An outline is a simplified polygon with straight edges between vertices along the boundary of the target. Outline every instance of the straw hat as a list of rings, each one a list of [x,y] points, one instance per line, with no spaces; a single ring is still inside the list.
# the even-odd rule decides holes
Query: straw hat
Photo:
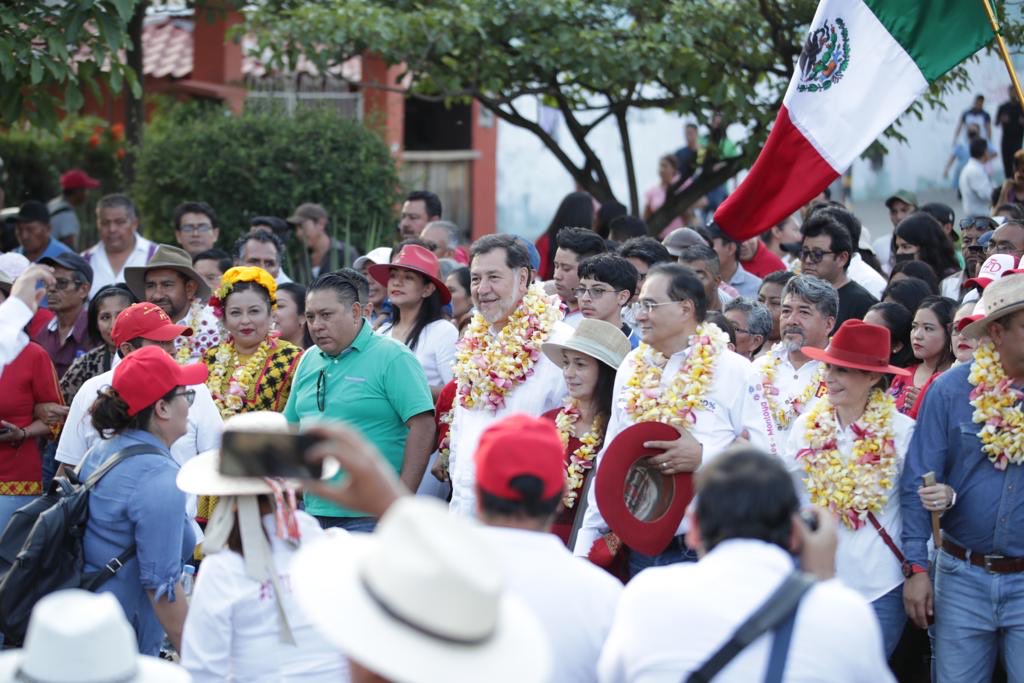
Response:
[[[824,349],[806,346],[801,349],[803,354],[813,359],[823,361],[832,365],[868,371],[905,376],[910,376],[913,372],[889,364],[891,350],[890,331],[883,326],[866,323],[860,320],[850,319],[843,323],[832,338],[828,347]]]
[[[0,681],[30,681],[34,683],[107,683],[111,681],[126,683],[166,683],[191,681],[191,676],[183,668],[155,657],[140,655],[134,631],[116,598],[110,593],[94,593],[70,588],[47,595],[35,605],[29,624],[24,649],[6,651],[0,655]]]
[[[542,344],[542,352],[553,362],[560,367],[563,363],[563,350],[575,351],[587,355],[617,370],[631,349],[629,340],[620,329],[604,321],[593,319],[583,319],[569,338],[562,343],[548,342]]]
[[[441,501],[408,496],[397,501],[382,518],[374,534],[354,534],[327,538],[304,546],[292,564],[292,586],[297,601],[320,632],[355,661],[387,679],[402,683],[529,683],[548,681],[551,654],[541,625],[519,600],[503,592],[502,569],[488,542],[471,521],[451,514]]]
[[[129,288],[139,299],[145,299],[145,275],[147,271],[154,269],[173,269],[197,284],[196,296],[200,300],[209,298],[211,291],[205,280],[194,270],[191,257],[183,249],[161,243],[145,266],[130,266],[124,268],[124,279]]]
[[[1011,274],[991,283],[983,292],[980,305],[985,313],[984,317],[966,326],[963,330],[963,334],[973,338],[985,336],[989,325],[1003,317],[1024,309],[1024,278],[1019,274]],[[976,307],[976,313],[980,310]]]

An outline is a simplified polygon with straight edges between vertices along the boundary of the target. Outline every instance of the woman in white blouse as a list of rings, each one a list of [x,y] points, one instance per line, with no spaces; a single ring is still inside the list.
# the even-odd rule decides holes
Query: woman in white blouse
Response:
[[[886,657],[892,655],[907,621],[901,597],[906,563],[897,541],[902,533],[898,488],[905,455],[913,432],[914,421],[898,412],[886,390],[888,375],[906,375],[908,371],[889,365],[890,341],[888,328],[849,319],[838,329],[827,349],[803,348],[803,353],[826,364],[825,381],[829,391],[793,424],[784,458],[805,501],[831,511],[839,520],[839,540],[836,558],[837,576],[872,604],[881,625]]]
[[[207,526],[203,549],[206,554],[198,574],[183,631],[181,661],[195,683],[232,681],[250,683],[346,683],[349,679],[348,663],[341,652],[322,638],[292,597],[291,565],[301,545],[323,537],[325,533],[314,518],[295,508],[295,497],[287,482],[260,478],[226,477],[220,473],[220,452],[208,451],[192,458],[179,470],[177,487],[188,493],[221,497]],[[225,443],[231,431],[244,432],[288,433],[288,426],[282,413],[258,411],[234,416],[225,423]]]

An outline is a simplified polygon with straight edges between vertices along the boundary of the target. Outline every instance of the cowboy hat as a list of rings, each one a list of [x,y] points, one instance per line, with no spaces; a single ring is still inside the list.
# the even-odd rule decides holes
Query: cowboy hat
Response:
[[[648,441],[668,441],[680,438],[677,429],[671,425],[658,422],[643,422],[631,426],[624,430],[611,442],[602,456],[596,473],[595,492],[599,509],[611,529],[629,547],[647,555],[657,555],[663,551],[675,535],[687,507],[693,496],[692,472],[666,476],[649,464],[647,458],[662,453],[659,449],[645,448],[643,444]]]
[[[501,567],[487,540],[469,520],[450,514],[446,505],[436,500],[406,496],[394,504],[380,521],[374,533],[333,536],[303,546],[292,563],[292,586],[296,599],[320,633],[365,668],[397,683],[528,683],[546,681],[550,672],[550,652],[541,625],[519,600],[504,593]]]
[[[1018,274],[1004,276],[985,288],[979,306],[983,307],[984,317],[967,325],[962,332],[965,336],[973,338],[985,336],[989,325],[1006,316],[1024,309],[1024,277]],[[979,312],[980,308],[976,307],[975,312]]]
[[[147,271],[154,269],[173,269],[197,284],[196,296],[200,300],[209,298],[211,291],[204,279],[194,270],[191,257],[183,249],[161,243],[145,266],[129,266],[124,268],[124,279],[129,288],[140,300],[145,300],[145,276]]]
[[[810,358],[841,367],[904,376],[910,376],[913,372],[889,364],[891,349],[890,333],[887,328],[854,319],[845,320],[835,334],[826,349],[808,346],[802,347],[801,352]]]
[[[450,292],[440,276],[440,266],[437,257],[429,250],[418,245],[405,245],[400,252],[397,259],[392,263],[375,264],[368,267],[369,275],[385,288],[388,286],[388,281],[391,269],[400,268],[416,272],[432,282],[440,295],[442,304],[450,303],[451,297]]]
[[[595,319],[584,319],[579,324],[572,335],[562,343],[548,342],[542,344],[542,352],[553,362],[561,368],[564,361],[563,352],[567,350],[579,352],[607,365],[614,369],[618,369],[626,355],[630,352],[631,346],[629,340],[620,329],[609,323]]]
[[[5,651],[0,656],[0,681],[30,681],[34,683],[105,683],[112,681],[127,683],[168,683],[191,680],[191,676],[181,667],[152,656],[139,655],[135,634],[116,598],[110,593],[93,593],[77,589],[57,591],[41,599],[33,609],[23,649]]]

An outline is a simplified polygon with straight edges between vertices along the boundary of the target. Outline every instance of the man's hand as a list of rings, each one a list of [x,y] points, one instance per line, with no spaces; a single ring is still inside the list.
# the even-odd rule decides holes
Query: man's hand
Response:
[[[910,578],[905,580],[903,594],[903,601],[905,609],[910,619],[918,626],[923,629],[927,628],[934,614],[933,595],[930,576],[924,572],[914,573]]]
[[[835,574],[835,555],[838,542],[837,525],[833,515],[817,507],[811,509],[817,520],[817,529],[812,531],[798,514],[794,514],[793,519],[794,528],[798,531],[800,544],[799,551],[800,565],[802,570],[815,576],[822,580],[831,579]]]
[[[678,439],[670,441],[649,441],[644,443],[644,448],[660,449],[665,452],[650,457],[649,462],[665,475],[672,475],[680,473],[696,471],[701,464],[703,447],[690,432],[677,426],[676,429],[680,435]]]
[[[17,279],[12,286],[11,295],[22,300],[30,310],[36,311],[41,300],[46,294],[46,288],[37,288],[37,284],[41,281],[47,286],[55,285],[56,281],[54,276],[52,267],[36,264],[28,267]]]
[[[0,443],[15,443],[25,439],[25,430],[5,420],[0,419]]]
[[[36,404],[33,409],[33,417],[43,422],[48,426],[57,426],[63,423],[69,411],[69,407],[55,402]]]
[[[316,481],[308,481],[303,484],[306,491],[339,505],[359,510],[379,519],[397,498],[409,493],[399,480],[396,474],[379,453],[376,447],[351,428],[338,424],[322,424],[310,428],[307,432],[325,438],[307,453],[307,458],[312,462],[323,462],[329,458],[337,461],[345,473],[341,482],[331,483]]]
[[[431,469],[431,473],[439,482],[446,482],[450,480],[449,469],[449,457],[446,455],[439,455]]]

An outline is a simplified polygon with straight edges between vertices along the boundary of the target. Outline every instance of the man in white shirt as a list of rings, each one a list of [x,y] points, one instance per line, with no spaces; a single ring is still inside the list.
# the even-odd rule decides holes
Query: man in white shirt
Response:
[[[759,422],[744,423],[744,416],[752,413],[750,394],[743,390],[750,381],[751,363],[727,348],[723,333],[716,326],[703,324],[706,312],[705,287],[690,268],[677,264],[662,264],[652,268],[645,279],[638,302],[636,316],[643,343],[626,357],[616,377],[613,394],[611,415],[604,440],[605,448],[628,426],[653,418],[637,416],[637,406],[630,405],[628,386],[635,378],[646,386],[644,377],[658,376],[659,396],[653,400],[659,410],[673,391],[696,406],[675,425],[680,435],[677,441],[649,442],[644,446],[665,451],[649,460],[666,475],[693,471],[710,462],[742,436],[759,446],[766,444],[769,439]],[[647,567],[697,559],[683,541],[685,519],[667,549],[657,556],[647,556],[635,551],[630,552],[630,572],[634,575]],[[595,488],[591,487],[588,494],[588,505],[574,548],[575,555],[587,556],[596,540],[609,530],[596,502]],[[709,373],[712,377],[699,394],[691,393],[689,385],[695,373]],[[710,367],[698,367],[703,358],[710,359]],[[596,474],[600,476],[600,454]]]
[[[783,290],[780,323],[781,341],[766,354],[756,359],[747,392],[753,396],[752,406],[757,414],[748,415],[748,420],[760,422],[768,437],[767,451],[773,455],[781,456],[786,444],[789,432],[796,420],[811,404],[825,392],[823,364],[804,355],[801,350],[805,345],[825,349],[838,312],[838,295],[830,284],[814,276],[800,275],[789,280]]]
[[[611,626],[622,585],[608,573],[581,558],[574,557],[550,530],[566,488],[565,453],[558,431],[552,421],[514,414],[497,422],[484,432],[474,458],[476,463],[478,516],[487,527],[483,531],[491,542],[504,571],[506,591],[522,600],[543,626],[555,657],[551,680],[561,683],[580,683],[597,681],[597,662]]]
[[[53,286],[55,282],[52,267],[44,265],[33,265],[28,268],[10,285],[9,296],[4,296],[0,305],[0,372],[21,353],[30,340],[23,328],[30,322],[42,299],[46,294],[46,288],[37,286],[40,282],[47,286]]]
[[[487,330],[475,331],[479,319],[474,317],[461,342],[475,350],[467,359],[460,362],[460,354],[456,355],[455,376],[457,387],[451,427],[449,470],[453,489],[451,503],[452,512],[472,517],[476,511],[475,495],[476,483],[473,457],[482,432],[496,420],[516,412],[538,415],[558,406],[566,394],[562,370],[540,352],[541,343],[548,341],[559,341],[570,336],[573,330],[560,320],[557,300],[547,296],[537,287],[530,288],[531,269],[528,251],[511,235],[496,234],[483,237],[473,245],[471,253],[471,295],[475,308],[487,325]],[[537,336],[521,343],[502,334],[510,320],[530,313],[537,321]],[[529,367],[510,367],[504,354],[509,353],[528,353],[533,360]],[[491,369],[507,374],[507,384],[498,388],[488,378]],[[502,361],[501,367],[486,367],[487,363],[497,364]]]
[[[604,240],[588,227],[564,227],[558,231],[556,238],[557,249],[555,253],[553,279],[556,291],[562,302],[565,315],[564,322],[575,328],[583,318],[575,292],[579,285],[578,266],[581,260],[607,251]]]
[[[124,282],[124,270],[126,266],[144,266],[156,251],[156,245],[139,234],[137,213],[134,204],[126,195],[112,194],[101,198],[97,205],[97,225],[100,241],[81,254],[92,267],[94,274],[90,295],[90,299],[104,286],[118,282]]]
[[[788,651],[782,652],[785,682],[883,683],[895,680],[886,665],[878,622],[864,599],[834,579],[836,538],[835,522],[828,513],[818,511],[819,530],[811,532],[798,516],[799,503],[792,480],[779,459],[746,448],[723,456],[697,474],[697,503],[689,515],[687,542],[701,554],[700,562],[651,569],[629,583],[622,594],[614,623],[599,662],[599,680],[603,683],[678,683],[700,668],[769,597],[794,570],[794,556],[798,557],[801,569],[823,579],[804,594],[796,609]],[[741,650],[713,679],[718,683],[763,681],[776,633],[772,629]]]
[[[970,157],[961,172],[959,180],[959,189],[961,194],[964,217],[990,215],[991,210],[993,186],[983,163],[988,150],[988,143],[983,138],[976,138],[970,142]]]

